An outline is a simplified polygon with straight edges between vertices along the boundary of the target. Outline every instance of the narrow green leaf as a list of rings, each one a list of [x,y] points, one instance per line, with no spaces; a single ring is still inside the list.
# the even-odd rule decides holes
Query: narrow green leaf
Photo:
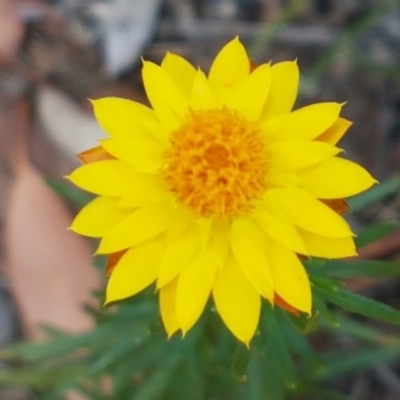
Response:
[[[364,260],[356,259],[358,260],[340,261],[331,261],[326,264],[325,270],[331,277],[338,278],[352,278],[357,277],[380,278],[396,277],[400,276],[400,261],[369,260]]]
[[[93,196],[75,187],[68,182],[64,182],[52,179],[47,181],[48,186],[72,204],[80,208],[86,205],[89,201],[93,199]]]
[[[304,314],[297,316],[292,316],[294,315],[289,316],[293,325],[304,335],[305,335],[314,331],[315,331],[318,326],[318,325],[320,318],[320,312],[317,310],[313,309],[311,316],[304,315]]]
[[[315,276],[313,273],[310,277],[311,279],[312,286],[317,286],[324,289],[329,292],[335,292],[337,291],[339,287],[343,286],[343,284],[342,283],[326,274],[326,277]]]
[[[243,343],[238,342],[235,350],[231,367],[234,378],[242,382],[246,379],[246,375],[248,367],[250,361],[250,357],[251,353],[247,347],[242,344]]]
[[[314,296],[313,302],[315,307],[318,311],[319,312],[321,317],[333,328],[337,328],[341,325],[340,324],[334,313],[329,309],[324,301],[317,296]]]
[[[288,314],[281,310],[277,310],[277,317],[279,320],[285,337],[285,341],[287,342],[289,349],[309,363],[320,363],[320,358],[318,354],[307,339],[304,334],[301,333],[293,323]]]
[[[265,399],[278,400],[286,400],[286,392],[284,384],[282,380],[282,376],[275,362],[272,362],[269,357],[268,352],[263,359],[262,366],[267,394]],[[270,354],[274,351],[271,345],[269,349]]]
[[[274,310],[272,308],[269,304],[264,304],[261,319],[261,340],[263,341],[264,345],[270,347],[271,354],[269,355],[272,362],[279,371],[284,381],[289,388],[294,388],[296,385],[296,375],[295,370],[291,356],[288,350],[287,345],[284,339],[283,332],[279,322],[277,321]]]
[[[251,349],[252,353],[248,371],[249,377],[249,381],[246,388],[250,395],[246,394],[238,399],[247,398],[253,400],[263,399],[280,400],[287,400],[286,394],[285,385],[276,360],[275,348],[276,344],[271,341],[268,341],[264,331],[261,334],[253,340]]]
[[[253,352],[248,366],[248,378],[247,389],[245,398],[249,400],[253,400],[268,399],[268,391],[266,390],[264,376],[263,377],[264,364],[262,360],[262,355],[257,352]]]
[[[400,325],[400,311],[390,306],[377,301],[349,291],[340,287],[335,291],[329,291],[322,287],[314,286],[314,291],[323,298],[330,302],[339,306],[349,311],[394,324]]]
[[[385,361],[387,362],[398,358],[400,354],[400,346],[396,345],[388,345],[388,346],[371,349],[358,349],[354,351],[349,350],[338,352],[337,351],[325,357],[325,368],[315,373],[315,379],[327,379],[357,371],[367,369],[377,363]]]
[[[393,221],[381,223],[371,225],[366,228],[360,233],[358,235],[354,240],[357,248],[370,244],[384,237],[393,232],[397,229],[399,224]]]
[[[167,342],[165,338],[164,340],[158,336],[144,343],[141,347],[136,350],[134,357],[132,357],[132,354],[127,353],[122,366],[126,368],[125,375],[132,375],[140,373],[153,366],[157,364],[159,360],[163,360],[165,356],[169,353],[171,346],[171,342]]]
[[[359,211],[368,205],[375,202],[380,200],[390,195],[397,193],[400,189],[400,176],[392,179],[378,185],[372,187],[371,189],[348,200],[348,203],[351,209],[351,212],[355,212]]]
[[[93,375],[97,373],[100,373],[110,367],[114,363],[116,363],[122,358],[128,354],[134,354],[135,350],[139,347],[139,343],[138,343],[129,336],[128,340],[121,339],[119,342],[115,342],[107,348],[105,348],[103,352],[99,354],[99,357],[87,368],[86,375]]]
[[[184,342],[175,342],[173,347],[164,357],[159,360],[156,370],[145,380],[133,398],[135,400],[150,400],[155,399],[164,392],[172,378],[173,374],[174,374],[178,363],[182,357],[185,346]]]
[[[25,360],[38,362],[43,360],[60,357],[73,352],[81,347],[90,346],[94,346],[99,343],[103,346],[107,338],[114,330],[112,326],[101,326],[90,332],[75,336],[71,336],[67,334],[60,335],[43,343],[39,343],[23,342],[10,347],[5,352],[4,356],[10,359],[21,358]]]
[[[370,324],[346,317],[342,315],[338,317],[340,324],[340,331],[349,336],[351,336],[359,340],[376,345],[398,345],[400,348],[400,337],[395,334],[390,334],[389,332],[377,329]]]
[[[319,388],[312,384],[308,385],[307,389],[301,392],[303,394],[309,396],[306,398],[310,399],[337,400],[352,400],[352,398],[351,397],[339,392],[332,390]]]
[[[202,400],[206,397],[204,392],[205,388],[204,380],[205,371],[201,368],[205,366],[201,364],[195,348],[190,348],[188,352],[185,355],[173,379],[169,385],[168,392],[170,394],[168,397],[174,400]],[[164,394],[162,398],[167,398]]]

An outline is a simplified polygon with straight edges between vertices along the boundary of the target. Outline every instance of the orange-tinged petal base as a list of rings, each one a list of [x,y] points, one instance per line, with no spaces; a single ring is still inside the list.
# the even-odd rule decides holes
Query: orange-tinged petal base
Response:
[[[299,310],[292,306],[284,300],[276,293],[275,292],[274,300],[274,304],[275,304],[292,314],[296,316],[299,316],[300,314]]]
[[[128,250],[123,250],[118,252],[110,254],[108,257],[105,274],[107,277],[111,276],[113,270],[121,258],[126,252]]]
[[[116,158],[107,152],[105,150],[102,146],[98,146],[93,148],[92,148],[81,153],[77,155],[78,159],[84,164],[100,161],[115,159]]]
[[[320,201],[329,207],[340,215],[344,214],[350,210],[350,207],[348,203],[343,199],[320,199]]]

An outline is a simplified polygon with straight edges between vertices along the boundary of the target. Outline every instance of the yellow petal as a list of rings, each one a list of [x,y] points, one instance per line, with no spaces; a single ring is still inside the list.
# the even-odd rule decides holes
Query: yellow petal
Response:
[[[231,228],[231,237],[230,244],[235,258],[242,272],[249,282],[257,291],[260,294],[272,303],[274,294],[273,282],[266,255],[263,240],[260,232],[255,222],[250,219],[240,219],[233,222]]]
[[[290,219],[279,210],[278,210],[272,205],[267,208],[263,209],[260,208],[253,212],[253,217],[257,223],[266,234],[279,242],[283,245],[300,254],[307,255],[308,251],[302,239]]]
[[[216,307],[222,319],[231,332],[240,340],[248,346],[250,341],[254,335],[258,325],[261,307],[261,300],[259,295],[252,285],[248,281],[232,256],[228,262],[225,268],[220,271],[216,279],[213,290],[213,296]]]
[[[342,151],[338,148],[326,143],[320,142],[298,141],[286,141],[284,142],[279,142],[273,143],[268,146],[268,151],[270,155],[270,162],[274,167],[285,170],[297,170],[309,167],[331,158]]]
[[[167,188],[161,176],[153,174],[148,174],[136,173],[131,176],[130,183],[123,188],[122,198],[120,200],[118,205],[122,208],[135,208],[140,206],[154,204],[166,201],[173,198],[170,191]]]
[[[221,49],[221,50],[216,57],[211,67],[209,75],[210,84],[218,99],[223,102],[227,99],[232,92],[234,90],[243,82],[250,72],[250,63],[245,49],[237,37],[236,37]]]
[[[242,84],[232,95],[226,102],[226,105],[231,108],[238,110],[241,114],[249,120],[254,121],[258,120],[268,95],[271,82],[271,68],[270,64],[263,64],[258,67],[246,78]]]
[[[270,202],[283,211],[291,220],[297,226],[320,235],[330,237],[348,237],[352,235],[351,230],[346,221],[334,211],[324,204],[316,199],[306,192],[294,187],[271,189],[266,193],[265,198],[266,208]]]
[[[167,128],[173,129],[180,125],[180,122],[187,111],[188,103],[188,99],[179,87],[175,83],[168,73],[161,67],[151,62],[145,61],[144,60],[142,74],[146,93],[151,104],[158,117]]]
[[[312,305],[312,298],[310,284],[307,274],[304,267],[295,253],[289,249],[275,241],[271,241],[268,251],[274,283],[275,290],[278,295],[290,305],[300,311],[310,314]]]
[[[107,254],[116,252],[137,245],[158,235],[168,230],[173,212],[166,202],[161,204],[153,205],[142,207],[123,220],[104,236],[97,251],[97,254]]]
[[[159,170],[163,162],[163,156],[165,149],[162,145],[150,136],[138,136],[133,140],[118,140],[110,139],[102,140],[101,143],[102,147],[110,154],[132,166],[137,171],[149,173],[157,173]]]
[[[159,299],[160,311],[163,324],[169,338],[176,332],[179,328],[178,322],[176,318],[176,300],[177,282],[176,278],[169,283],[161,288],[159,292]]]
[[[166,134],[158,120],[156,115],[153,110],[140,103],[126,99],[114,97],[109,97],[96,100],[91,100],[96,118],[104,131],[114,138],[130,138],[137,135],[152,135],[161,140],[165,140]]]
[[[211,88],[210,84],[205,75],[201,70],[198,70],[195,77],[193,84],[192,90],[189,103],[191,108],[195,110],[200,110],[211,109],[216,108],[217,104],[214,94]]]
[[[281,187],[290,186],[288,185],[299,186],[303,180],[298,176],[297,171],[282,170],[281,168],[278,168],[273,165],[271,165],[269,169],[266,178],[265,176],[266,187],[270,188]]]
[[[207,262],[218,270],[224,268],[227,260],[229,249],[229,237],[230,231],[229,222],[224,219],[215,218],[212,223],[211,229],[208,241],[206,247],[206,251],[205,256]]]
[[[377,182],[365,169],[357,164],[342,158],[335,157],[322,163],[311,169],[301,174],[303,180],[302,184],[302,188],[317,198],[330,199],[343,198],[355,195],[369,188]]]
[[[338,238],[332,238],[323,236],[298,228],[299,233],[303,239],[304,242],[308,250],[310,255],[317,257],[332,259],[336,258],[351,257],[357,255],[354,241],[352,237]]]
[[[67,178],[71,180],[76,185],[83,189],[96,194],[114,197],[122,195],[125,186],[129,184],[131,177],[136,173],[132,166],[118,160],[105,160],[84,165],[74,170]]]
[[[168,245],[160,266],[157,284],[157,288],[162,287],[173,279],[186,267],[191,263],[199,251],[202,243],[202,235],[203,233],[200,226],[194,222],[190,221],[186,224],[180,227],[179,221],[174,220],[171,224],[171,228],[169,234],[175,238],[168,240]]]
[[[122,209],[117,206],[119,199],[105,196],[100,196],[89,203],[81,210],[74,220],[71,226],[71,230],[82,235],[93,237],[102,237],[111,229],[130,214],[133,210]]]
[[[291,111],[297,96],[299,81],[299,71],[296,60],[291,62],[281,62],[272,66],[271,71],[272,77],[269,95],[263,109],[262,114],[263,119],[271,118],[275,116],[288,113]]]
[[[179,55],[168,52],[161,63],[161,67],[167,72],[184,94],[185,94],[188,98],[191,92],[193,83],[196,73],[196,69],[185,59]]]
[[[337,103],[317,103],[301,108],[288,114],[278,116],[267,121],[261,125],[264,135],[272,137],[274,141],[303,140],[311,140],[316,138],[333,125],[339,116],[342,105]]]
[[[314,140],[316,140],[320,141],[334,145],[339,142],[339,141],[350,127],[351,127],[352,123],[352,122],[340,117],[339,117],[331,127],[329,128],[323,133]]]
[[[203,250],[179,275],[178,282],[176,304],[176,315],[178,323],[184,335],[194,325],[202,313],[209,297],[215,279],[216,271],[215,267],[206,262],[205,254]]]
[[[141,291],[154,282],[156,278],[158,269],[165,245],[165,237],[158,237],[158,238],[147,241],[129,249],[121,258],[113,270],[107,285],[106,300],[106,304],[115,301],[123,299],[134,295]]]

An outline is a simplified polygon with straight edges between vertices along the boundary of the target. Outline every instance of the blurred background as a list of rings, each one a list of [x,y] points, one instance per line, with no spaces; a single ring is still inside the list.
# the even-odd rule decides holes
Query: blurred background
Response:
[[[68,185],[63,177],[78,165],[76,154],[92,146],[104,135],[94,120],[88,100],[106,96],[119,96],[145,102],[140,72],[142,57],[159,63],[167,51],[178,53],[206,71],[219,48],[238,34],[255,62],[290,60],[297,59],[301,73],[300,95],[295,107],[321,101],[347,102],[342,115],[355,123],[341,144],[349,158],[357,160],[382,182],[400,174],[400,0],[53,0],[0,0],[0,347],[21,339],[42,340],[42,334],[36,324],[43,323],[73,332],[89,330],[93,321],[79,309],[82,302],[98,302],[90,298],[91,290],[101,287],[103,281],[91,262],[92,244],[65,231],[73,215],[89,198]],[[371,371],[358,373],[344,384],[344,391],[354,399],[400,399],[399,359],[391,364],[379,363]],[[398,221],[400,212],[400,193],[394,194],[351,216],[355,230],[372,223]],[[354,279],[348,285],[354,290],[398,307],[400,303],[400,286],[397,280]],[[361,250],[363,258],[400,260],[400,230],[394,230],[389,236]],[[0,400],[36,398],[26,390],[3,388],[0,392]],[[11,367],[0,362],[0,369]],[[344,345],[338,340],[334,345],[339,347]]]

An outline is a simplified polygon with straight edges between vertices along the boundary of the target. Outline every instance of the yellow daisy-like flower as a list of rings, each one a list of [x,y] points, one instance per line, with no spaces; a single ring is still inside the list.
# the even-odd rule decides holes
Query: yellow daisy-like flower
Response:
[[[185,334],[197,321],[211,295],[223,322],[238,339],[248,344],[257,329],[262,298],[295,313],[311,313],[312,299],[309,280],[300,258],[310,256],[334,258],[356,255],[352,231],[341,215],[346,208],[345,198],[365,190],[376,182],[362,167],[338,156],[341,150],[335,145],[352,123],[339,116],[342,104],[320,103],[291,111],[298,89],[299,74],[296,62],[283,62],[253,67],[242,44],[237,38],[227,44],[216,57],[207,76],[178,55],[168,53],[160,66],[144,60],[143,81],[152,108],[122,98],[104,98],[93,102],[96,118],[110,138],[101,141],[100,146],[80,155],[85,164],[70,175],[71,182],[99,196],[80,211],[72,225],[74,232],[101,239],[97,253],[110,255],[107,304],[136,294],[155,282],[159,297],[162,321],[169,336],[180,329]]]

